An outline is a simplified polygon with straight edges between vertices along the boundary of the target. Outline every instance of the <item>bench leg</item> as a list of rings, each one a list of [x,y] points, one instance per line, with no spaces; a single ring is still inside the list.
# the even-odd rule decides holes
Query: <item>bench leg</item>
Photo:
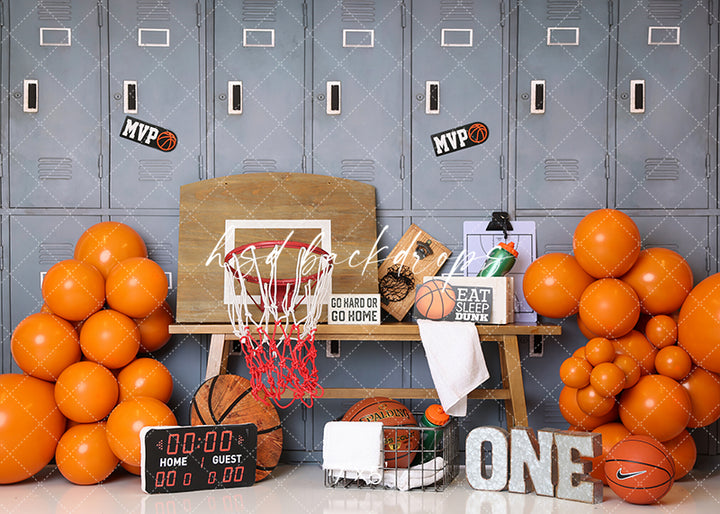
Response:
[[[504,387],[509,390],[510,398],[505,401],[507,421],[507,427],[510,429],[516,426],[528,426],[528,420],[521,366],[517,336],[513,335],[505,335],[502,339],[502,348],[500,352],[500,361]]]
[[[207,380],[218,375],[227,373],[227,363],[232,344],[232,340],[226,340],[224,334],[212,334],[209,347],[206,373],[205,380]]]

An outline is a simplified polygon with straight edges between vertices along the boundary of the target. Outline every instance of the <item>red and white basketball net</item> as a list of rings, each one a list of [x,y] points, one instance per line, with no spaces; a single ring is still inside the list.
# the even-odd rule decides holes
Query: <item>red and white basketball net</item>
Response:
[[[292,241],[286,240],[257,243],[239,247],[227,254],[223,267],[232,279],[226,282],[232,290],[229,295],[228,312],[235,336],[239,339],[251,379],[253,397],[259,399],[272,398],[277,407],[288,408],[295,400],[299,400],[308,407],[312,407],[314,398],[322,397],[323,389],[318,383],[318,374],[315,364],[317,352],[314,344],[316,327],[324,306],[329,301],[333,263],[330,255],[312,243],[308,245]],[[278,259],[287,248],[299,250],[294,278],[278,278]],[[255,289],[259,288],[259,296],[248,292],[248,283],[255,284]],[[281,403],[281,398],[288,389],[293,397],[286,403]],[[266,256],[257,256],[257,250],[271,248]],[[304,315],[298,316],[297,309],[302,305],[305,309]],[[260,310],[259,317],[253,306]]]

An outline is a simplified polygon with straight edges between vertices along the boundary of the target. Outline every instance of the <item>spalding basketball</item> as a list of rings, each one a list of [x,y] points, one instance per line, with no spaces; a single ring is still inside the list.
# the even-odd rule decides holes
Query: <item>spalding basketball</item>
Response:
[[[385,468],[407,468],[414,457],[419,445],[419,430],[403,430],[396,427],[418,426],[415,418],[408,408],[398,401],[385,397],[372,397],[360,401],[353,405],[346,413],[342,421],[381,422],[386,426],[394,428],[384,429],[384,448]]]
[[[177,143],[177,139],[174,133],[169,131],[165,131],[160,133],[157,137],[157,144],[158,148],[166,152],[168,152],[174,149]]]
[[[432,320],[440,320],[452,313],[456,303],[456,292],[450,284],[442,280],[430,280],[419,286],[416,291],[415,306],[418,314],[422,317]]]
[[[251,393],[251,385],[248,379],[236,375],[224,374],[212,378],[204,382],[195,393],[191,405],[191,425],[235,424],[254,423],[257,427],[257,451],[256,482],[268,476],[277,465],[282,449],[283,435],[279,417],[274,406],[255,399]]]
[[[651,437],[642,435],[632,435],[621,441],[611,448],[607,455],[605,463],[605,471],[609,486],[621,498],[629,503],[640,504],[650,504],[658,501],[669,491],[673,484],[675,471],[674,460],[661,443]]]

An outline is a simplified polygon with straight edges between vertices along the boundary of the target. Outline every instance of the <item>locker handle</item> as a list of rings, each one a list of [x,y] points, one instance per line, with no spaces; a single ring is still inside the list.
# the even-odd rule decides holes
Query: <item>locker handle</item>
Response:
[[[545,97],[546,95],[545,80],[531,80],[531,101],[530,110],[531,114],[545,114]]]
[[[329,115],[339,115],[341,112],[341,81],[328,81],[326,84],[326,113]]]
[[[645,113],[645,80],[630,80],[630,113]]]
[[[131,81],[127,80],[123,82],[124,113],[132,114],[136,114],[138,112],[137,93],[137,81]]]
[[[228,114],[242,114],[243,106],[243,85],[242,81],[228,81],[228,89],[227,93],[228,101]]]
[[[38,85],[38,80],[30,79],[24,80],[23,89],[23,112],[34,113],[38,112],[39,96]]]
[[[439,81],[426,81],[426,90],[425,94],[426,100],[426,114],[440,114],[439,97]]]

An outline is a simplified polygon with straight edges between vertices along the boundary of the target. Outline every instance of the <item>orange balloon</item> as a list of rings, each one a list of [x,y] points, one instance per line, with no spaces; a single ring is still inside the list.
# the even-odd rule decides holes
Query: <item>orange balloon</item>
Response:
[[[81,329],[80,334],[80,344],[83,354],[90,360],[103,365],[111,369],[120,368],[130,363],[138,353],[140,344],[140,333],[136,324],[132,319],[117,311],[110,309],[105,309],[88,318]]]
[[[644,335],[639,332],[633,330],[624,336],[613,341],[617,353],[627,355],[631,357],[640,365],[641,373],[646,374],[655,372],[655,357],[657,353],[657,349],[647,341]]]
[[[65,428],[65,418],[57,407],[53,394],[54,384],[29,376],[17,374],[2,374],[0,378],[0,484],[7,484],[21,481],[34,475],[50,462],[54,455],[56,446]]]
[[[16,327],[11,338],[11,352],[18,366],[27,374],[43,380],[54,382],[64,369],[81,358],[78,334],[69,322],[53,314],[37,313],[24,318]]]
[[[124,469],[129,473],[139,476],[141,476],[141,467],[139,466],[133,466],[124,462],[120,461],[120,466]]]
[[[612,362],[603,362],[594,367],[590,376],[590,383],[595,390],[602,396],[610,398],[620,393],[624,388],[626,380],[626,376],[624,371]]]
[[[43,279],[41,290],[43,298],[49,309],[57,315],[67,320],[74,321],[82,320],[101,309],[105,302],[105,281],[100,272],[92,266],[74,259],[68,259],[59,262],[50,268]]]
[[[576,320],[577,324],[582,334],[588,339],[592,339],[598,336],[589,330],[582,321],[580,317],[578,316],[577,315]]]
[[[581,410],[585,413],[592,416],[602,416],[607,414],[612,411],[615,406],[615,397],[606,397],[602,395],[595,389],[593,385],[589,385],[577,391],[577,403]]]
[[[692,288],[693,284],[693,276],[691,268],[685,259],[675,251],[665,248],[652,248],[641,251],[634,265],[621,279],[632,287],[636,292],[640,300],[642,311],[652,315],[671,313],[679,309]]]
[[[113,266],[124,260],[133,257],[148,257],[146,245],[140,235],[133,229],[125,224],[113,221],[107,221],[93,225],[82,234],[75,245],[74,258],[95,266],[106,279]]]
[[[156,398],[146,397],[135,397],[120,403],[111,413],[107,421],[107,439],[113,453],[122,461],[132,466],[141,466],[141,448],[140,431],[147,426],[172,426],[177,425],[177,420],[170,408]]]
[[[640,305],[636,294],[630,286],[620,280],[612,278],[605,278],[594,282],[586,288],[581,297],[579,307],[579,315],[586,327],[591,331],[601,337],[616,338],[623,336],[632,330],[639,319],[640,311]]]
[[[91,423],[96,422],[106,417],[116,405],[119,393],[117,381],[112,373],[102,365],[89,361],[82,361],[69,366],[58,378],[55,389],[55,399],[61,411],[67,418],[80,423]]]
[[[634,387],[626,390],[621,394],[619,412],[622,423],[634,434],[646,435],[654,438],[661,442],[669,440],[679,435],[686,426],[690,418],[691,408],[691,398],[687,392],[677,381],[662,375],[647,375],[642,377]]]
[[[695,286],[685,300],[680,311],[678,322],[678,344],[686,350],[695,364],[715,373],[720,373],[720,272],[705,279]]]
[[[148,258],[136,257],[124,260],[115,266],[110,272],[107,278],[106,284],[107,302],[110,307],[132,318],[144,318],[163,305],[168,292],[168,282],[164,271],[158,264]]]
[[[585,357],[592,366],[596,366],[601,363],[611,362],[614,360],[616,353],[612,342],[605,338],[601,337],[597,337],[589,340],[585,347]]]
[[[592,371],[592,367],[589,362],[584,359],[573,357],[569,357],[561,364],[559,372],[561,380],[567,387],[580,388],[587,386],[590,382],[590,372]]]
[[[690,357],[685,350],[678,346],[668,346],[659,350],[655,358],[655,367],[658,374],[664,375],[679,381],[686,377],[691,370],[692,364]]]
[[[628,355],[622,354],[617,356],[613,362],[616,366],[622,370],[625,376],[625,382],[623,386],[623,390],[629,388],[635,385],[641,377],[641,369],[639,364],[631,357]]]
[[[626,273],[632,267],[640,252],[641,239],[638,227],[628,215],[613,209],[601,209],[592,212],[586,216],[578,223],[573,236],[573,253],[581,267],[590,275],[596,278],[605,278],[618,277]]]
[[[573,352],[572,356],[575,357],[585,360],[586,360],[586,351],[585,346],[581,346]]]
[[[675,471],[674,480],[676,481],[682,478],[693,469],[697,458],[697,449],[696,444],[692,436],[687,430],[683,430],[679,435],[672,439],[663,443],[668,452],[673,458],[675,466]]]
[[[121,402],[132,397],[143,396],[153,397],[165,403],[170,399],[173,389],[173,379],[168,369],[160,362],[151,358],[140,358],[135,360],[122,369],[118,375],[117,380],[119,385],[120,397]]]
[[[169,325],[174,322],[171,308],[167,302],[163,302],[162,306],[154,311],[146,317],[142,319],[135,319],[139,329],[141,338],[140,347],[140,352],[153,352],[158,350],[164,346],[170,339]]]
[[[577,313],[579,300],[584,290],[593,280],[578,264],[573,256],[562,253],[550,253],[542,256],[532,262],[526,271],[523,280],[523,292],[529,305],[540,315],[553,318],[563,318]]]
[[[667,315],[661,314],[651,318],[647,323],[645,327],[645,334],[647,339],[657,348],[661,348],[675,344],[677,342],[678,330],[677,324],[673,318]]]
[[[716,374],[699,367],[695,367],[685,379],[681,383],[690,396],[692,407],[688,427],[695,428],[706,426],[711,424],[720,419],[720,377]]]
[[[87,485],[96,484],[107,478],[117,466],[119,460],[112,452],[107,441],[106,432],[106,426],[104,422],[86,424],[79,424],[67,430],[58,443],[55,456],[58,469],[65,478],[71,482],[80,485]]]
[[[596,428],[591,432],[601,434],[602,442],[602,451],[600,455],[592,459],[592,470],[590,474],[592,477],[603,481],[607,486],[607,479],[605,475],[604,468],[605,459],[610,449],[616,444],[627,437],[631,434],[623,424],[618,422],[610,422]]]
[[[618,416],[617,404],[607,414],[600,416],[595,416],[589,415],[582,410],[578,404],[577,399],[577,395],[578,389],[572,388],[565,386],[561,391],[559,397],[559,409],[564,419],[570,424],[581,430],[589,431],[603,424],[616,420]]]

